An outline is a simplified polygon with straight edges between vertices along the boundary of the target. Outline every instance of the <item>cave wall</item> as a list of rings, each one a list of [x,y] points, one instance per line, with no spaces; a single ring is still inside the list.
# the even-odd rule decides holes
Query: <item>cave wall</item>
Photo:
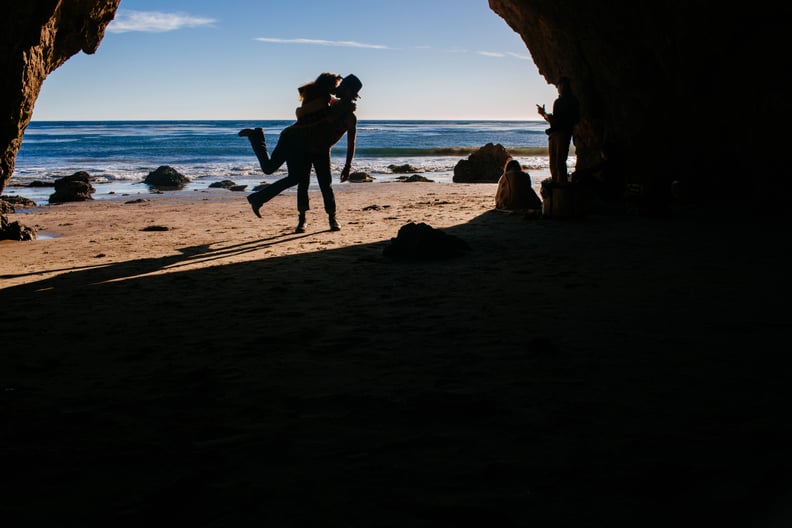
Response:
[[[750,181],[762,197],[767,187],[786,186],[784,133],[778,128],[791,117],[787,82],[783,76],[790,63],[784,26],[789,24],[790,5],[774,5],[761,1],[742,8],[720,2],[677,0],[649,2],[620,1],[590,2],[579,0],[489,0],[490,7],[524,40],[541,74],[553,85],[560,76],[569,76],[581,103],[582,118],[575,137],[579,168],[595,164],[605,143],[619,152],[628,168],[627,181],[642,184],[660,200],[667,199],[671,180],[680,180],[695,199],[727,196]]]
[[[0,22],[0,103],[3,109],[3,118],[0,122],[0,193],[4,189],[13,172],[16,155],[21,145],[23,134],[32,116],[34,105],[44,80],[48,74],[64,63],[67,59],[80,51],[91,54],[98,48],[106,27],[114,17],[121,0],[23,0],[2,6]]]

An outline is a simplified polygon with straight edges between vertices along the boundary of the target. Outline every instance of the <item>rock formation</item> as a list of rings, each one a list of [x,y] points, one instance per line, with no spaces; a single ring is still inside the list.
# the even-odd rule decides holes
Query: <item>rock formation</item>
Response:
[[[562,76],[569,76],[581,102],[582,120],[577,130],[576,147],[579,168],[597,163],[604,145],[612,145],[625,155],[628,183],[641,184],[656,201],[669,198],[671,181],[679,181],[701,198],[715,194],[737,195],[738,179],[749,177],[759,187],[789,185],[783,173],[785,162],[780,125],[787,123],[791,114],[786,82],[779,73],[789,69],[786,38],[790,7],[762,2],[747,9],[714,1],[616,2],[603,3],[578,0],[489,0],[489,5],[525,42],[540,73],[553,85]],[[755,133],[744,130],[747,123]]]
[[[28,241],[37,239],[37,233],[36,228],[20,224],[19,221],[9,222],[5,215],[0,215],[0,240]]]
[[[191,180],[172,167],[167,165],[163,165],[152,171],[146,176],[143,182],[153,188],[163,190],[177,190],[182,188]]]
[[[74,174],[57,179],[54,183],[55,192],[49,196],[48,202],[53,204],[69,202],[93,200],[92,194],[97,190],[92,186],[90,175],[84,171],[79,171]]]
[[[505,165],[512,157],[501,144],[488,143],[476,151],[470,154],[467,159],[461,160],[454,166],[453,181],[457,183],[497,183],[503,172]]]
[[[9,2],[3,5],[0,26],[0,101],[4,118],[0,123],[0,193],[4,188],[13,172],[16,155],[20,147],[24,131],[32,116],[33,108],[43,82],[47,75],[61,65],[69,58],[80,51],[90,54],[94,53],[104,35],[105,28],[114,17],[120,0],[27,0],[20,2]]]
[[[383,255],[395,259],[418,260],[440,260],[461,256],[471,248],[465,241],[455,236],[434,228],[427,224],[410,222],[399,229],[396,237],[391,239],[390,244],[384,248]]]

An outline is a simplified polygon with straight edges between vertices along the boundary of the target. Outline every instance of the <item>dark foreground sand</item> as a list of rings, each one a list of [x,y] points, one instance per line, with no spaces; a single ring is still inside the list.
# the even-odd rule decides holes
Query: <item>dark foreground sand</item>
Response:
[[[792,451],[787,228],[770,222],[678,211],[670,218],[591,216],[582,221],[537,220],[493,211],[495,185],[399,184],[337,185],[342,232],[330,233],[318,208],[310,213],[308,233],[294,235],[294,196],[279,196],[255,219],[242,195],[223,191],[159,196],[135,205],[121,200],[51,206],[11,217],[58,237],[30,242],[0,242],[0,399],[0,518],[5,526],[139,526],[156,522],[179,526],[433,527],[438,526],[776,526],[790,504]],[[397,261],[382,255],[391,238],[409,221],[422,222],[467,241],[471,249],[462,257],[438,262]]]

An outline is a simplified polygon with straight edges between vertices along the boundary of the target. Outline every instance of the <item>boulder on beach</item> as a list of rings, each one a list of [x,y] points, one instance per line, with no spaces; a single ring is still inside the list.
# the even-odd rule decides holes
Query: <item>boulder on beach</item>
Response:
[[[16,207],[36,207],[36,202],[28,198],[15,195],[2,195],[0,198],[0,212],[4,214],[14,213]]]
[[[237,192],[244,191],[248,186],[244,184],[237,184],[231,180],[226,179],[220,181],[211,183],[208,188],[221,188]]]
[[[405,182],[432,182],[434,181],[418,174],[414,174],[410,176],[401,176],[397,178],[398,181]]]
[[[405,164],[399,165],[392,164],[387,166],[390,170],[394,173],[413,173],[419,170],[409,164]]]
[[[30,241],[37,239],[37,232],[36,228],[20,224],[18,221],[10,222],[4,214],[0,214],[0,240]]]
[[[154,188],[168,190],[177,190],[183,188],[185,184],[189,183],[190,179],[182,174],[172,167],[166,165],[159,167],[147,175],[143,182],[144,183]]]
[[[91,177],[86,171],[79,171],[71,175],[54,180],[55,192],[49,196],[49,203],[58,203],[93,200],[92,194],[97,190],[91,185]]]
[[[25,197],[19,196],[4,196],[2,199],[14,205],[22,207],[36,207],[36,202],[33,200]]]
[[[495,144],[489,143],[473,153],[465,160],[460,160],[454,168],[453,182],[458,183],[497,183],[503,172],[505,166],[511,156],[501,144]]]
[[[350,173],[348,181],[352,183],[372,182],[376,180],[366,172],[362,171],[357,171]]]
[[[434,228],[427,224],[410,222],[400,228],[396,237],[391,239],[390,244],[382,250],[384,256],[397,259],[414,260],[441,260],[460,256],[470,249],[468,244],[464,240]]]
[[[223,180],[216,182],[214,182],[209,185],[209,188],[219,188],[230,189],[236,185],[234,181],[225,179],[227,180]]]

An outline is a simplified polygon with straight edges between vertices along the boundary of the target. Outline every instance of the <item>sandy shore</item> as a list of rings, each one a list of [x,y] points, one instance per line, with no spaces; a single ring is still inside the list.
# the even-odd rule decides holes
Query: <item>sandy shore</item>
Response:
[[[790,481],[789,377],[786,233],[785,226],[678,210],[669,218],[590,216],[581,221],[555,221],[493,211],[495,186],[425,183],[336,185],[341,232],[329,232],[317,194],[306,233],[296,234],[295,196],[282,195],[265,206],[262,220],[253,215],[242,194],[219,190],[146,196],[146,201],[107,200],[42,207],[11,216],[49,236],[33,242],[0,242],[0,330],[4,336],[0,364],[0,445],[3,461],[2,518],[20,520],[13,526],[126,526],[155,520],[193,526],[458,526],[769,525],[783,510]],[[466,241],[471,249],[462,257],[434,262],[399,261],[382,256],[391,238],[408,222],[423,222]]]

